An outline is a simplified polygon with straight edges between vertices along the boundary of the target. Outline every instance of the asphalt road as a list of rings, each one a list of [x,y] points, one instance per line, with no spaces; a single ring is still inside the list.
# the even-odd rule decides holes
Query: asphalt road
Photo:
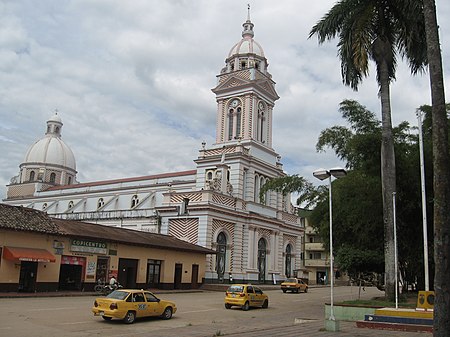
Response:
[[[90,310],[95,297],[87,296],[40,298],[0,298],[0,336],[17,337],[75,337],[106,336],[110,337],[147,336],[220,336],[255,331],[275,331],[279,328],[293,325],[294,321],[301,323],[324,321],[324,303],[329,302],[330,292],[328,287],[310,289],[308,293],[283,293],[279,290],[265,291],[269,296],[269,309],[252,309],[246,312],[234,307],[227,311],[223,304],[224,292],[175,293],[160,295],[161,298],[171,300],[177,304],[178,310],[171,320],[166,321],[154,318],[139,320],[129,326],[117,320],[107,322],[98,317],[94,317]],[[335,301],[357,298],[357,287],[335,287]],[[384,295],[375,288],[367,288],[362,294],[362,298],[370,298]]]

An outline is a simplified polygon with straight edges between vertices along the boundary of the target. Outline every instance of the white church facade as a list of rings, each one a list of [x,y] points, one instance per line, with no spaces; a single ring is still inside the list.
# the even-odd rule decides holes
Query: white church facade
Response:
[[[19,175],[12,178],[7,190],[6,204],[28,207],[45,211],[53,217],[171,235],[194,244],[215,250],[218,254],[206,256],[205,282],[228,282],[231,276],[236,281],[259,283],[268,283],[295,275],[301,276],[304,229],[304,219],[300,219],[288,196],[275,192],[268,192],[262,202],[259,196],[260,188],[271,178],[284,176],[281,157],[272,147],[272,121],[275,102],[278,98],[263,49],[254,39],[253,24],[249,16],[243,26],[242,39],[232,47],[225,61],[225,66],[217,77],[217,85],[213,90],[217,100],[216,142],[209,147],[203,142],[192,170],[113,180],[82,183],[77,181],[75,156],[61,138],[62,122],[58,114],[49,119],[45,136],[30,147],[20,168]]]

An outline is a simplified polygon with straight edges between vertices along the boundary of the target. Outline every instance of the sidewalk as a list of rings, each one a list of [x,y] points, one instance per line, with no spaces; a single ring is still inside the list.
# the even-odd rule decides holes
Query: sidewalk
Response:
[[[0,292],[0,298],[22,298],[45,297],[63,297],[84,296],[88,296],[99,297],[106,296],[101,293],[94,292],[74,291],[56,291],[52,292],[35,292],[31,293],[23,292]],[[153,293],[157,295],[160,294],[181,293],[198,292],[202,292],[205,291],[200,289],[180,290],[170,290],[152,289],[148,289]]]
[[[226,334],[229,336],[258,337],[270,337],[274,336],[281,337],[295,337],[299,336],[312,337],[333,337],[337,336],[344,337],[381,337],[385,336],[396,337],[432,337],[431,333],[411,332],[381,330],[358,328],[355,322],[341,321],[340,324],[340,328],[338,332],[332,332],[324,330],[324,320],[316,320],[284,327],[279,327],[272,329],[267,329],[260,331],[256,331],[245,333]]]

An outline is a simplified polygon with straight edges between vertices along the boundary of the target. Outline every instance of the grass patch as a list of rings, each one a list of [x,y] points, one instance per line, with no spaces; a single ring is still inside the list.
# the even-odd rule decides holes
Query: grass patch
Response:
[[[336,304],[341,304],[357,306],[370,306],[391,307],[395,307],[395,301],[389,301],[382,297],[378,297],[368,300],[353,300],[343,301]],[[407,295],[403,295],[399,297],[398,306],[401,308],[416,308],[417,294],[409,294]]]

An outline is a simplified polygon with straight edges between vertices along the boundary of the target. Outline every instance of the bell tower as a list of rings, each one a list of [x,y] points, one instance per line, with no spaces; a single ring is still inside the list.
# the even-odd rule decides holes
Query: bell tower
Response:
[[[243,24],[242,39],[232,47],[225,61],[225,66],[217,77],[217,85],[212,91],[216,94],[217,110],[216,144],[228,145],[238,142],[251,142],[272,150],[272,116],[274,103],[279,97],[276,92],[275,85],[268,70],[268,62],[260,45],[253,39],[254,33],[249,10],[247,19]]]
[[[225,61],[225,66],[217,77],[217,86],[211,90],[216,96],[217,108],[216,117],[216,138],[215,143],[208,147],[203,143],[196,161],[197,167],[197,189],[214,190],[250,202],[261,203],[259,189],[271,178],[283,176],[284,174],[280,157],[272,147],[272,118],[275,101],[280,98],[275,89],[275,84],[268,70],[268,63],[261,45],[254,40],[254,25],[251,20],[249,10],[247,19],[243,24],[242,38],[231,48]],[[266,196],[264,203],[278,209],[282,207],[281,199],[273,192],[272,197]]]

